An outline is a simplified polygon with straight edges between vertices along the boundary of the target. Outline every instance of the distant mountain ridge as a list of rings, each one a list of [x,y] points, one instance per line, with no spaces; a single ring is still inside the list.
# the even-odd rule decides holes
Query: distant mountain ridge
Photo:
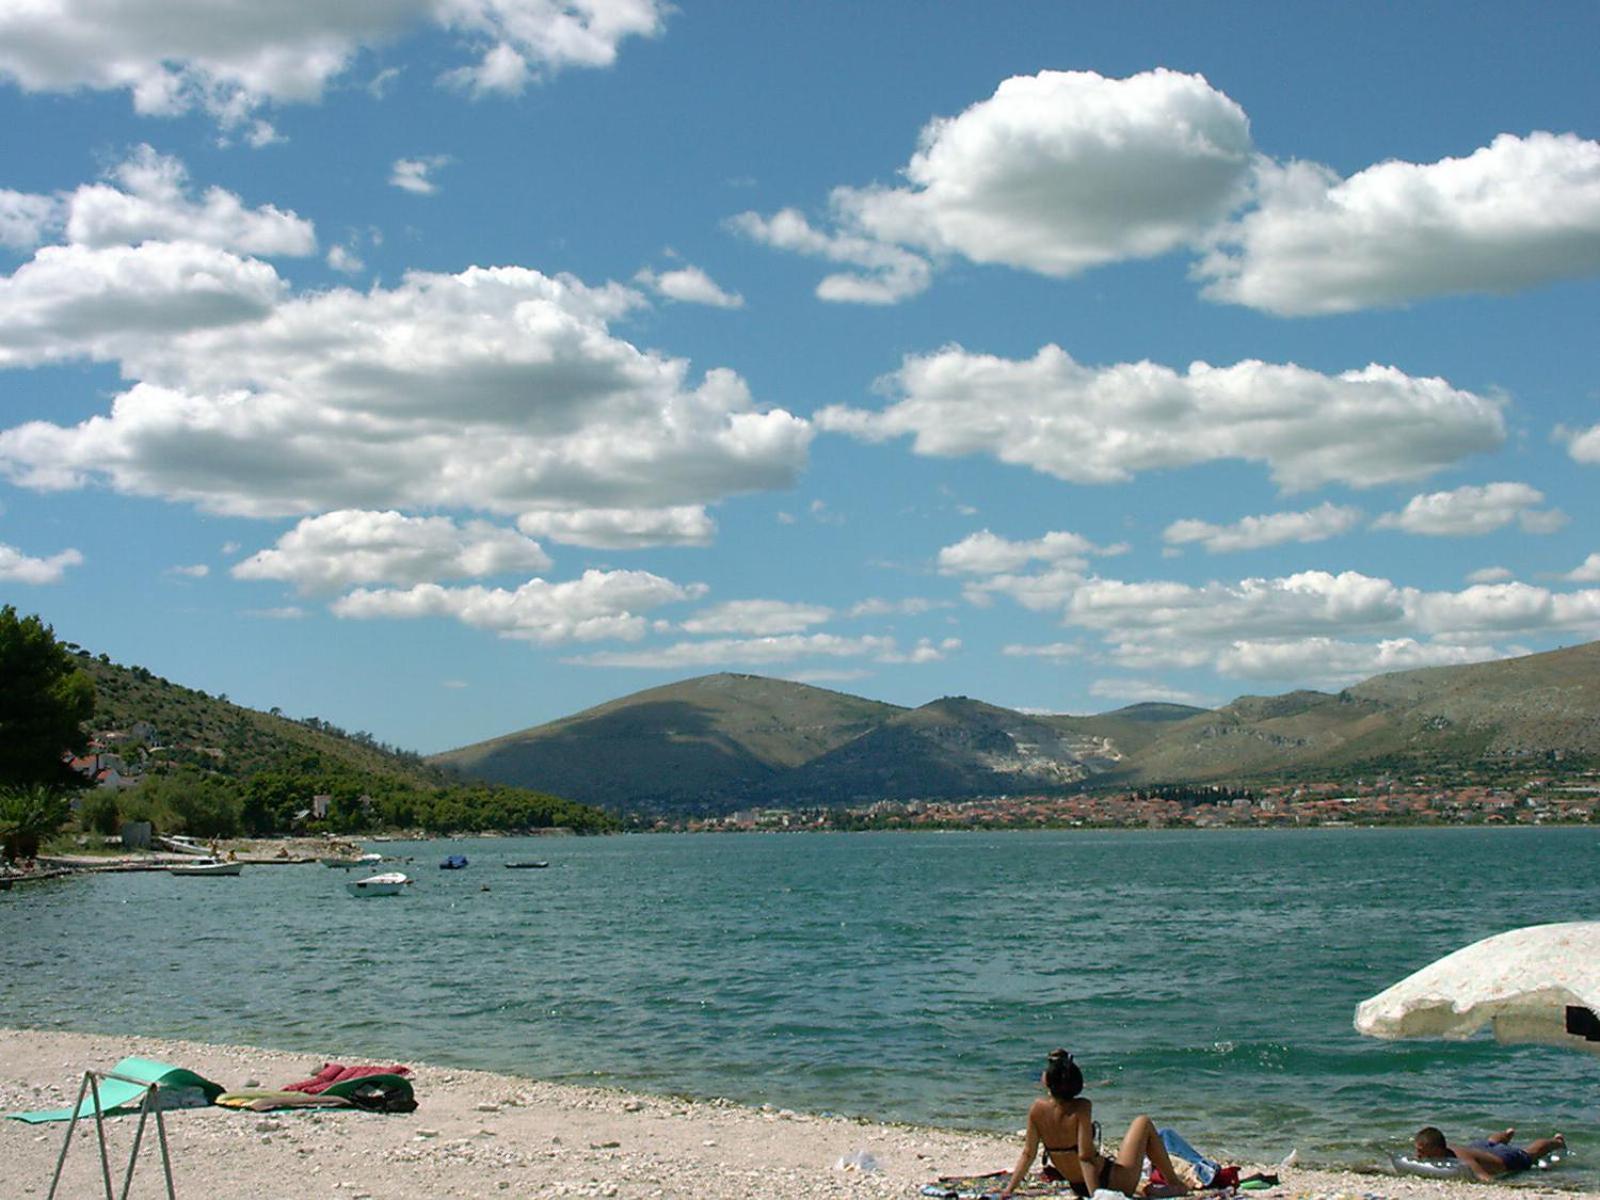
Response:
[[[544,790],[603,807],[675,813],[720,813],[755,805],[838,805],[860,801],[1066,791],[1088,786],[1268,780],[1286,773],[1345,769],[1375,763],[1424,765],[1558,754],[1600,759],[1600,641],[1522,658],[1379,675],[1336,694],[1311,691],[1240,698],[1216,710],[1150,702],[1086,717],[1021,713],[964,697],[947,697],[910,709],[783,680],[734,673],[702,676],[626,696],[554,722],[434,756],[429,762],[464,775]]]

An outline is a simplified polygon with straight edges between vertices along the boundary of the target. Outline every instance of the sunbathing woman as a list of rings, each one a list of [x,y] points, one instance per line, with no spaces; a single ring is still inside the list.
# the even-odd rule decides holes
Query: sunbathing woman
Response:
[[[1083,1074],[1068,1052],[1059,1049],[1050,1053],[1041,1080],[1049,1095],[1034,1102],[1029,1112],[1023,1150],[1011,1175],[999,1196],[1008,1200],[1031,1167],[1042,1145],[1045,1151],[1047,1167],[1053,1167],[1080,1197],[1087,1197],[1099,1189],[1108,1189],[1132,1196],[1140,1184],[1144,1162],[1147,1158],[1170,1186],[1166,1194],[1177,1195],[1189,1190],[1176,1175],[1168,1153],[1149,1117],[1141,1114],[1132,1121],[1114,1159],[1102,1155],[1096,1143],[1090,1101],[1080,1095],[1083,1087]]]

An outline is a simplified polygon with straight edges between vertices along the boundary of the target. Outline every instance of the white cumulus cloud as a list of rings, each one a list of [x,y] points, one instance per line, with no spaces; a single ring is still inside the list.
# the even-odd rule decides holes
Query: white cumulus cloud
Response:
[[[62,199],[67,241],[96,248],[153,241],[186,241],[253,256],[305,256],[316,252],[314,224],[270,204],[249,209],[237,195],[214,185],[197,198],[192,197],[187,169],[179,159],[159,154],[147,144],[138,146],[129,158],[108,172],[111,182],[83,185]]]
[[[1600,552],[1589,554],[1581,565],[1561,577],[1567,581],[1585,583],[1600,583]]]
[[[946,574],[992,575],[1014,572],[1034,561],[1066,567],[1083,568],[1089,555],[1102,552],[1092,542],[1078,534],[1066,531],[1051,531],[1037,539],[1019,541],[1009,540],[984,529],[940,550],[937,559],[940,572]]]
[[[392,186],[419,195],[435,195],[439,187],[433,177],[434,173],[452,160],[449,155],[435,155],[421,158],[400,158],[393,163],[389,181]]]
[[[514,590],[481,586],[447,587],[432,583],[419,584],[407,589],[359,589],[335,601],[331,608],[337,616],[353,619],[396,618],[400,619],[451,618],[473,628],[543,645],[616,639],[637,640],[648,631],[644,613],[663,605],[693,598],[701,592],[697,586],[684,587],[648,572],[587,570],[579,579],[553,583],[533,578]]]
[[[303,519],[274,545],[231,567],[233,577],[250,580],[278,580],[292,583],[301,594],[339,591],[358,584],[383,583],[406,585],[456,578],[484,577],[514,571],[544,572],[553,564],[537,543],[511,530],[477,520],[458,525],[447,517],[407,516],[395,511],[341,510]]]
[[[825,301],[882,305],[893,304],[927,290],[932,274],[931,264],[922,256],[866,235],[825,232],[814,228],[800,211],[790,208],[765,217],[749,211],[730,219],[729,227],[754,241],[776,248],[859,268],[855,271],[830,274],[819,283],[815,293]]]
[[[266,105],[316,101],[361,52],[430,26],[456,33],[462,45],[482,50],[480,59],[445,75],[480,92],[517,92],[532,78],[566,67],[604,67],[614,63],[619,44],[630,37],[658,35],[669,8],[662,0],[305,0],[206,4],[202,11],[180,0],[34,0],[0,6],[0,77],[32,92],[68,92],[83,88],[130,92],[137,112],[168,116],[197,109],[210,113],[226,126],[246,126],[249,140],[266,140],[255,111]]]
[[[105,360],[147,348],[166,336],[265,318],[286,291],[286,285],[270,264],[193,242],[147,242],[138,246],[110,246],[98,249],[82,245],[46,246],[8,277],[0,277],[0,367],[18,367],[77,357]]]
[[[1249,360],[1224,368],[1196,362],[1183,373],[1147,361],[1097,368],[1080,365],[1058,346],[1047,345],[1028,361],[971,353],[956,345],[908,359],[880,385],[898,398],[878,411],[831,405],[816,414],[819,427],[875,442],[909,434],[917,454],[945,457],[984,454],[1074,483],[1121,483],[1142,472],[1232,459],[1265,463],[1280,486],[1297,491],[1339,482],[1359,487],[1417,478],[1502,444],[1506,433],[1499,400],[1451,387],[1444,379],[1409,376],[1393,367],[1374,365],[1336,375]]]
[[[609,321],[643,302],[634,291],[514,267],[472,268],[455,275],[412,273],[391,289],[335,289],[273,302],[280,283],[264,263],[218,260],[215,273],[234,287],[191,315],[178,300],[205,289],[188,278],[190,260],[219,250],[152,242],[136,250],[60,248],[63,255],[177,256],[184,272],[161,258],[155,284],[121,286],[107,303],[64,268],[51,286],[22,287],[22,271],[0,287],[0,353],[10,346],[12,361],[110,351],[83,331],[104,323],[138,331],[140,295],[166,288],[180,297],[150,311],[161,321],[256,317],[230,327],[118,339],[114,346],[123,375],[139,381],[114,399],[110,411],[69,427],[36,421],[0,432],[0,473],[26,486],[59,489],[101,480],[120,492],[193,502],[211,511],[254,516],[303,515],[340,509],[466,508],[505,514],[584,509],[657,509],[699,505],[741,492],[790,486],[805,459],[812,429],[786,412],[759,408],[739,375],[719,368],[692,382],[686,362],[639,349],[609,332]]]
[[[1566,515],[1557,509],[1539,509],[1545,498],[1543,493],[1527,484],[1514,482],[1498,482],[1480,486],[1465,486],[1452,490],[1414,496],[1402,510],[1381,515],[1373,521],[1374,528],[1399,530],[1407,533],[1440,536],[1465,536],[1486,534],[1516,523],[1525,534],[1545,534],[1555,532],[1567,522]]]
[[[558,543],[600,549],[636,549],[659,546],[703,546],[711,544],[716,532],[716,525],[702,505],[684,505],[664,508],[611,508],[527,512],[518,517],[517,524],[524,533],[547,538]]]
[[[0,543],[0,581],[15,582],[35,585],[52,584],[60,582],[68,568],[81,565],[84,560],[81,552],[70,548],[45,558],[29,556],[11,545]]]
[[[724,602],[696,613],[682,623],[683,631],[694,634],[730,634],[764,636],[802,632],[813,626],[823,624],[833,616],[833,610],[824,606],[773,600],[756,599]]]
[[[642,269],[634,276],[637,282],[659,295],[675,301],[728,309],[741,308],[744,303],[743,296],[723,289],[701,268],[690,265],[659,273],[649,268]]]
[[[1006,79],[991,96],[955,116],[931,120],[922,131],[917,150],[901,173],[907,186],[838,187],[829,199],[833,231],[817,231],[794,209],[766,218],[744,213],[735,227],[767,244],[866,268],[866,273],[833,276],[818,290],[823,299],[887,304],[923,290],[930,270],[927,260],[959,255],[976,263],[1002,264],[1055,277],[1069,277],[1104,263],[1156,256],[1198,240],[1244,199],[1254,156],[1247,118],[1238,105],[1198,75],[1159,69],[1116,80],[1091,72],[1048,71]]]
[[[1197,266],[1208,297],[1287,315],[1323,314],[1398,305],[1437,295],[1460,293],[1506,293],[1534,285],[1600,271],[1600,142],[1538,131],[1526,137],[1503,134],[1465,158],[1449,158],[1427,164],[1392,161],[1371,166],[1344,180],[1325,167],[1311,163],[1263,164],[1257,186],[1258,204],[1222,235],[1218,248]]]
[[[1315,543],[1346,533],[1360,522],[1362,515],[1359,509],[1326,502],[1314,509],[1297,512],[1285,512],[1245,517],[1229,525],[1218,525],[1195,519],[1179,520],[1167,526],[1162,539],[1171,546],[1199,543],[1212,554],[1263,548],[1286,543]]]

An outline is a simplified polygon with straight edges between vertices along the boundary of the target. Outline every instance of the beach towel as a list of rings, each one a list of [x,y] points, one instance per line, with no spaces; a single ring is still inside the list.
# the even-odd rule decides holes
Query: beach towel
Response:
[[[215,1102],[218,1106],[260,1112],[288,1109],[313,1108],[345,1108],[352,1107],[349,1100],[340,1096],[314,1095],[308,1093],[266,1089],[247,1089],[218,1095]]]
[[[160,1085],[162,1109],[209,1106],[224,1090],[222,1086],[186,1069],[138,1057],[125,1057],[111,1069],[112,1073]],[[101,1115],[122,1115],[137,1111],[146,1095],[146,1088],[137,1083],[102,1078],[98,1082]],[[30,1123],[40,1123],[71,1120],[75,1110],[70,1107],[65,1109],[7,1113],[6,1117]],[[75,1113],[81,1117],[93,1116],[95,1110],[94,1093],[89,1092]]]
[[[410,1074],[409,1068],[403,1065],[381,1066],[370,1065],[348,1066],[338,1063],[325,1063],[311,1078],[287,1085],[280,1090],[316,1094],[324,1092],[334,1085],[369,1076],[384,1075],[405,1076]]]
[[[985,1174],[962,1176],[946,1176],[924,1185],[920,1189],[921,1195],[941,1200],[978,1200],[995,1195],[1002,1189],[1010,1175],[1009,1171],[1002,1170]],[[1024,1179],[1012,1195],[1022,1197],[1050,1197],[1075,1195],[1071,1185],[1064,1181],[1046,1181],[1036,1175]]]

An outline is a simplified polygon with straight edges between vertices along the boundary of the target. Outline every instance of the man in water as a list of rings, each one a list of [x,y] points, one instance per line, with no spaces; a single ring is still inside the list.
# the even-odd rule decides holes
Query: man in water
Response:
[[[1532,1168],[1536,1160],[1555,1150],[1565,1148],[1564,1137],[1558,1133],[1549,1138],[1538,1139],[1524,1147],[1512,1145],[1515,1129],[1507,1129],[1461,1146],[1448,1145],[1441,1130],[1431,1126],[1422,1128],[1415,1136],[1414,1144],[1417,1157],[1425,1159],[1456,1158],[1466,1163],[1479,1180],[1489,1181],[1500,1175],[1524,1171]]]

